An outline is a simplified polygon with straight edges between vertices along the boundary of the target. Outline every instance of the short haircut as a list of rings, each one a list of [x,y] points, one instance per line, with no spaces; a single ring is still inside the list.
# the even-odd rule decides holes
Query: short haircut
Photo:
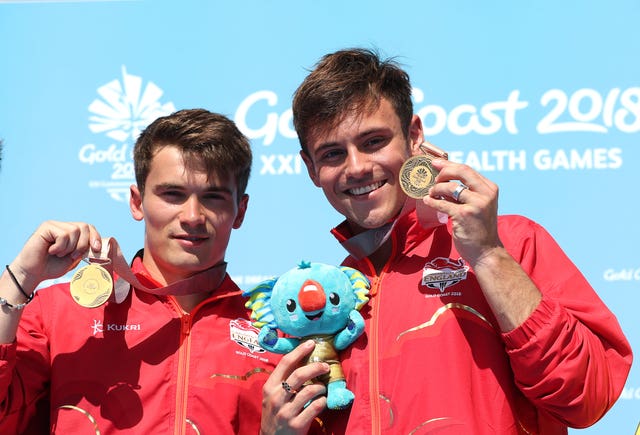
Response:
[[[144,194],[145,183],[150,170],[151,161],[158,150],[166,146],[175,146],[181,151],[186,167],[205,171],[208,175],[216,172],[235,177],[239,201],[245,192],[250,175],[252,156],[250,141],[240,132],[235,123],[225,116],[202,109],[185,109],[157,119],[148,126],[140,135],[134,147],[134,160],[136,181],[141,194]]]
[[[316,130],[326,131],[335,127],[345,116],[355,113],[369,113],[378,108],[382,97],[387,99],[392,105],[401,122],[403,133],[408,137],[410,124],[413,116],[413,104],[411,98],[411,86],[408,74],[392,59],[382,59],[376,51],[362,48],[355,48],[342,50],[323,56],[295,92],[292,105],[294,125],[303,151],[307,153],[307,143]]]

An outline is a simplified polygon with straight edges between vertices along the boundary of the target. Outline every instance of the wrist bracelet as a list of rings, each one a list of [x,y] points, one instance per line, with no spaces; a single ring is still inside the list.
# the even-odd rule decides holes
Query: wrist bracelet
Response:
[[[16,304],[15,305],[8,302],[4,297],[0,297],[0,307],[5,306],[10,310],[13,311],[19,311],[23,309],[27,304],[30,300],[24,303]]]
[[[33,299],[34,294],[33,292],[28,296],[20,284],[11,270],[10,271],[9,265],[6,265],[6,269],[14,283],[18,289],[27,300],[22,304],[12,305],[7,302],[5,298],[0,298],[0,305],[5,305],[11,308],[17,309],[21,309]],[[1,301],[4,300],[4,303]]]

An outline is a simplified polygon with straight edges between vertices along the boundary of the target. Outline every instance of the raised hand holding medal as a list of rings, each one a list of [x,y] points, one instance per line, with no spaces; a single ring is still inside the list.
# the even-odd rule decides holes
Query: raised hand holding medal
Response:
[[[226,276],[226,262],[222,262],[206,270],[200,272],[192,276],[163,287],[151,288],[147,287],[140,282],[130,268],[115,238],[102,239],[102,251],[98,256],[88,257],[83,260],[89,264],[76,271],[70,283],[70,292],[75,302],[84,307],[91,308],[98,307],[110,300],[118,304],[125,300],[129,293],[131,286],[151,294],[160,295],[180,295],[191,294],[203,288],[216,289]],[[117,280],[113,281],[112,272],[117,275]]]

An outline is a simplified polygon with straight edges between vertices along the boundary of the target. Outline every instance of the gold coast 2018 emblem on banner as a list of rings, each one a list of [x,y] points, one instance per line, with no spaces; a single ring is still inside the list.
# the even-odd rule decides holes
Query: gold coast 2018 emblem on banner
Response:
[[[122,65],[122,76],[97,88],[98,97],[89,106],[90,118],[89,128],[92,133],[106,135],[106,141],[91,142],[84,145],[78,150],[78,159],[81,163],[92,167],[91,177],[99,177],[88,181],[89,188],[104,189],[112,199],[122,202],[128,202],[129,187],[135,180],[132,158],[132,148],[142,129],[159,117],[167,115],[176,110],[173,102],[162,102],[164,91],[152,81],[145,82],[142,77],[128,73]],[[99,167],[105,167],[105,172],[95,169]]]

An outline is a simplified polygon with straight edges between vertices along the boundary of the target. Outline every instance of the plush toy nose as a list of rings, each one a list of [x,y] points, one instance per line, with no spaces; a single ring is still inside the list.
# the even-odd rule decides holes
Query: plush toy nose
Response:
[[[298,296],[299,304],[302,310],[306,312],[318,311],[319,310],[324,309],[326,302],[326,298],[324,290],[321,284],[313,280],[306,280],[301,287]]]

